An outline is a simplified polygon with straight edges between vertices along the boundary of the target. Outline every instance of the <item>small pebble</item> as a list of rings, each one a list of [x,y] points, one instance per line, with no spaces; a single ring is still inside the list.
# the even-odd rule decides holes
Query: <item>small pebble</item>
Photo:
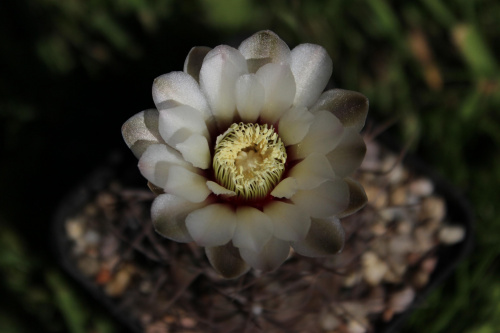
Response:
[[[395,235],[391,238],[390,238],[388,242],[389,246],[389,253],[394,254],[402,255],[406,254],[411,251],[413,246],[413,242],[410,236],[408,235]]]
[[[84,232],[84,219],[82,218],[74,218],[67,220],[65,225],[66,229],[66,232],[69,238],[73,240],[77,240],[81,238]]]
[[[363,333],[367,332],[367,327],[363,325],[359,322],[355,320],[350,320],[347,325],[347,332],[350,333]]]
[[[425,259],[424,259],[421,264],[421,270],[426,272],[428,273],[432,273],[434,270],[437,264],[438,260],[436,257],[430,257]]]
[[[386,225],[382,220],[378,220],[378,221],[372,224],[370,228],[372,232],[375,236],[379,236],[384,235],[387,231]]]
[[[415,241],[413,243],[414,245],[412,249],[413,252],[422,253],[424,253],[428,251],[434,247],[435,243],[433,236],[433,235],[428,228],[424,227],[417,227],[414,232],[414,239]]]
[[[406,264],[404,265],[391,265],[390,269],[388,269],[388,270],[384,276],[383,279],[385,282],[392,283],[396,284],[402,282],[404,274],[405,273],[407,269],[407,265]]]
[[[387,321],[391,320],[394,314],[400,313],[405,311],[412,303],[415,297],[415,292],[413,288],[409,287],[404,289],[391,295],[389,299],[387,309],[384,311],[383,318],[386,322]]]
[[[254,304],[252,307],[252,313],[257,316],[261,315],[263,311],[263,309],[261,305],[259,304]]]
[[[100,234],[94,230],[89,230],[85,233],[84,238],[87,244],[92,245],[96,245],[99,243],[100,239]]]
[[[77,264],[80,271],[86,276],[93,276],[97,274],[100,268],[100,267],[99,263],[97,259],[92,257],[83,257],[79,259]]]
[[[443,243],[447,245],[451,245],[459,242],[463,240],[465,236],[465,229],[461,226],[456,226],[446,225],[448,226],[443,226],[440,230],[438,236],[440,241]]]
[[[112,297],[116,297],[121,295],[125,291],[129,284],[131,280],[134,269],[132,265],[124,265],[113,277],[111,281],[105,286],[105,292]]]
[[[394,313],[400,313],[406,310],[413,301],[415,296],[415,292],[413,288],[409,287],[408,287],[404,289],[391,295],[388,306],[393,309]]]
[[[429,179],[425,178],[420,178],[413,180],[409,185],[409,189],[411,193],[417,196],[421,197],[425,197],[429,196],[433,193],[434,189],[434,185],[433,184]]]
[[[147,325],[145,329],[145,333],[170,333],[169,328],[167,324],[164,322],[158,321]]]
[[[388,202],[388,196],[387,192],[378,187],[372,186],[364,186],[365,192],[367,196],[369,204],[376,208],[377,209],[381,209],[387,206]]]
[[[396,232],[401,235],[408,235],[411,233],[413,226],[411,222],[407,220],[401,220],[397,222],[396,228]]]
[[[379,258],[374,252],[368,251],[363,254],[361,259],[362,263],[363,271],[363,277],[367,283],[373,286],[378,285],[381,281],[386,273],[388,269],[387,263]]]
[[[361,273],[358,271],[353,271],[344,278],[343,282],[343,286],[349,288],[350,288],[356,285],[361,281],[362,277]]]
[[[194,328],[196,325],[196,320],[192,319],[194,318],[187,317],[183,317],[182,319],[181,317],[181,325],[185,328]]]
[[[139,285],[139,291],[145,294],[150,294],[153,289],[153,285],[151,281],[149,280],[143,280]]]
[[[440,197],[435,196],[431,196],[423,199],[421,205],[421,209],[419,217],[421,221],[432,220],[442,221],[445,217],[446,213],[446,206],[444,200]]]
[[[419,289],[423,287],[428,284],[430,276],[430,273],[422,270],[418,270],[412,277],[412,283],[415,287],[415,288]]]
[[[407,191],[408,191],[406,186],[397,186],[391,193],[390,197],[391,205],[398,206],[402,206],[406,204],[408,204],[408,198]]]
[[[388,155],[384,160],[382,163],[382,169],[385,171],[390,170],[390,171],[387,175],[388,180],[392,184],[399,184],[403,182],[405,177],[406,177],[406,171],[400,162],[398,162],[398,157],[397,157],[393,155]]]

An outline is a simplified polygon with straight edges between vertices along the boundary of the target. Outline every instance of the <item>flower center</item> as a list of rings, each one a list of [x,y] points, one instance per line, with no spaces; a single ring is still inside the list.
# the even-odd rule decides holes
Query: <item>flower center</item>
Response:
[[[217,139],[213,161],[213,165],[216,181],[226,188],[235,192],[240,197],[251,200],[264,198],[279,182],[283,173],[287,156],[284,145],[272,126],[246,123],[234,123],[221,135]]]

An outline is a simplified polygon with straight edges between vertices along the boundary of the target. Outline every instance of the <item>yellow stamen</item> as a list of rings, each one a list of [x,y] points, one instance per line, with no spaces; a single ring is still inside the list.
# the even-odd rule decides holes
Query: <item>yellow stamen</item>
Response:
[[[284,145],[272,126],[255,124],[234,123],[221,135],[217,139],[213,161],[213,165],[216,181],[226,188],[233,191],[242,198],[251,200],[264,198],[279,182],[283,173],[287,156]]]

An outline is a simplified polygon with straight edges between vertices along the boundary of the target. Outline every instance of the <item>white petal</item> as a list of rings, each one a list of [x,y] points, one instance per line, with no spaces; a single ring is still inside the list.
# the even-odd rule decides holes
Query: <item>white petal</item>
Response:
[[[192,172],[183,167],[177,166],[171,166],[168,175],[167,181],[165,187],[165,191],[181,197],[187,200],[195,203],[204,201],[210,193],[210,191],[206,185],[206,178],[198,174]]]
[[[346,182],[339,178],[335,178],[334,180],[325,182],[319,186],[311,190],[303,190],[299,191],[290,199],[298,206],[312,217],[319,218],[326,218],[342,212],[348,207],[349,201],[349,188]]]
[[[271,193],[272,196],[278,198],[285,198],[289,199],[290,198],[295,194],[298,189],[298,185],[296,180],[291,177],[289,177],[284,179],[275,187]]]
[[[202,46],[200,47],[193,47],[188,54],[185,60],[184,65],[183,71],[191,76],[199,83],[199,75],[203,61],[206,55],[212,48]]]
[[[256,74],[259,81],[264,88],[265,92],[265,101],[264,106],[261,112],[261,120],[266,123],[273,124],[278,121],[285,111],[289,109],[292,104],[295,93],[295,81],[289,66],[270,63],[265,65],[258,70]]]
[[[290,50],[287,44],[282,40],[274,32],[267,30],[256,33],[247,39],[243,41],[239,47],[239,50],[246,59],[248,64],[249,71],[254,74],[259,68],[268,63],[289,64],[290,62]]]
[[[210,118],[211,114],[206,100],[200,89],[198,84],[194,78],[188,74],[183,72],[170,72],[172,73],[165,74],[155,79],[153,85],[153,99],[158,110],[163,110],[182,105],[187,105],[192,107],[197,110],[203,115],[203,119],[207,119]]]
[[[315,117],[303,107],[292,107],[280,118],[279,125],[279,134],[285,145],[286,146],[292,145],[301,142],[307,133]]]
[[[215,182],[211,181],[207,181],[206,183],[208,188],[215,194],[218,195],[223,195],[228,197],[237,195],[236,194],[236,192],[229,190],[220,185]]]
[[[319,98],[318,100],[310,110],[313,113],[323,110],[328,110],[338,117],[344,127],[352,127],[358,132],[362,129],[365,123],[369,106],[369,101],[365,96],[358,92],[339,89],[333,89],[324,92]]]
[[[189,138],[194,133],[202,135],[209,139],[210,137],[204,120],[199,112],[191,107],[187,106],[180,106],[162,111],[160,111],[159,126],[159,130],[162,137],[169,145],[173,147]]]
[[[248,73],[246,61],[239,51],[229,46],[221,45],[210,51],[205,57],[200,73],[200,84],[209,104],[213,114],[216,117],[219,128],[227,128],[232,122],[235,114],[236,106],[236,94],[235,92],[236,82],[239,76]]]
[[[217,272],[219,274],[223,277],[227,279],[233,279],[238,277],[242,275],[247,272],[251,268],[246,263],[241,257],[238,249],[234,247],[231,243],[222,246],[214,247],[206,247],[205,250],[206,255],[210,263]]]
[[[190,168],[189,164],[182,158],[181,154],[172,148],[164,144],[151,144],[141,156],[138,166],[141,173],[148,181],[161,188],[165,188],[171,166],[176,165]]]
[[[199,246],[208,246],[210,247],[223,245],[229,242],[233,236],[236,226],[236,215],[231,206],[223,204],[212,204],[197,210],[189,214],[186,219],[186,225],[187,229],[194,240]]]
[[[247,74],[239,77],[236,83],[236,106],[239,114],[243,122],[254,123],[258,118],[264,103],[265,94],[263,86],[259,82],[255,74]]]
[[[146,149],[152,144],[164,143],[164,141],[160,135],[158,128],[159,114],[156,109],[149,109],[136,114],[127,120],[122,127],[122,135],[127,145],[138,159],[139,159]]]
[[[312,219],[310,230],[306,238],[300,241],[290,243],[296,252],[302,255],[310,257],[321,257],[339,253],[343,248],[345,240],[345,232],[338,218],[333,218],[329,219]]]
[[[186,140],[176,145],[175,148],[180,151],[184,159],[189,162],[195,167],[203,169],[208,169],[210,165],[211,160],[210,149],[206,137],[198,134],[193,134]]]
[[[265,271],[271,271],[275,269],[281,265],[287,258],[289,254],[290,248],[290,243],[273,237],[265,244],[260,252],[256,252],[252,250],[244,248],[240,248],[240,254],[243,259],[254,268]]]
[[[334,150],[326,155],[336,175],[340,177],[344,177],[353,173],[361,164],[364,158],[366,151],[366,144],[356,128],[346,128],[339,143]]]
[[[162,194],[154,199],[151,209],[151,217],[156,231],[163,236],[169,239],[179,242],[189,242],[193,241],[186,227],[185,221],[188,214],[209,204],[212,200],[206,200],[200,203],[193,203],[179,197],[169,194]]]
[[[237,221],[237,226],[233,238],[233,243],[235,247],[249,249],[255,252],[260,252],[265,243],[272,237],[273,231],[273,225],[269,217],[259,210],[255,208],[247,206],[239,206],[236,211]]]
[[[289,175],[290,177],[294,177],[297,181],[298,188],[303,190],[306,189],[306,190],[314,188],[326,181],[334,179],[335,175],[328,160],[324,155],[316,153],[312,153],[302,161],[291,168]]]
[[[353,179],[349,178],[344,178],[349,187],[350,196],[349,199],[349,204],[347,208],[339,215],[339,219],[353,214],[363,208],[367,203],[367,196],[361,184]]]
[[[304,106],[308,107],[314,104],[326,86],[332,73],[332,61],[327,52],[324,48],[318,45],[310,44],[300,44],[291,51],[291,69],[295,78],[297,90],[294,101],[294,105],[299,106]]]
[[[274,236],[280,239],[288,241],[296,241],[304,239],[309,229],[311,220],[309,215],[294,205],[279,201],[273,201],[264,207],[264,213],[272,220],[274,228]]]
[[[334,115],[327,111],[321,111],[316,114],[307,134],[301,142],[291,148],[290,160],[304,158],[314,152],[322,154],[326,154],[333,150],[341,140],[344,129],[340,121]]]

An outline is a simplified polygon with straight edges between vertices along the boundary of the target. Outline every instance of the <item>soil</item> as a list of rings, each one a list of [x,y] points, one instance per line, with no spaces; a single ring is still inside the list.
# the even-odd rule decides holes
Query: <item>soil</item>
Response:
[[[274,272],[264,273],[253,270],[236,280],[225,280],[219,277],[209,265],[202,249],[193,244],[180,244],[163,238],[154,231],[149,215],[150,205],[155,196],[146,187],[134,188],[126,185],[122,179],[111,179],[101,188],[94,190],[86,202],[64,219],[64,255],[68,264],[83,283],[104,301],[132,330],[148,332],[346,332],[358,333],[385,330],[400,313],[406,312],[427,287],[435,269],[442,259],[441,249],[463,243],[469,230],[447,214],[447,201],[435,188],[435,183],[430,178],[410,171],[402,164],[400,156],[390,152],[375,141],[367,140],[368,151],[364,163],[354,177],[363,184],[369,199],[368,205],[361,211],[342,220],[347,239],[345,247],[341,254],[325,258],[307,258],[292,252],[286,262]]]

